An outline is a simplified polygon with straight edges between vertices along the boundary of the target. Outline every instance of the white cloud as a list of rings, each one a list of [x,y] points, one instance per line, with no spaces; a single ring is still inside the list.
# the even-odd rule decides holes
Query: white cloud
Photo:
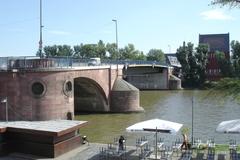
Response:
[[[229,15],[228,15],[221,10],[214,9],[214,10],[205,11],[200,13],[201,17],[205,20],[234,20],[235,18]]]
[[[52,30],[48,32],[55,35],[59,35],[66,36],[71,35],[71,33],[69,32],[57,30]]]

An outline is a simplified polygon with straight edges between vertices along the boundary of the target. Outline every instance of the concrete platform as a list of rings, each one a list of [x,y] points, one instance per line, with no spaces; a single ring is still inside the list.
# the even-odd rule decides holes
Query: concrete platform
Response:
[[[85,126],[88,122],[84,121],[60,120],[53,120],[49,121],[26,121],[4,122],[0,122],[1,139],[0,148],[0,154],[8,154],[16,152],[21,153],[27,154],[31,154],[45,157],[54,158],[59,156],[80,146],[82,141],[82,139],[78,132],[79,128]]]
[[[59,135],[57,136],[64,134],[65,131],[66,133],[66,130],[73,130],[77,129],[86,125],[87,121],[83,121],[65,120],[53,120],[49,121],[16,121],[4,122],[0,122],[0,132],[3,132],[7,130],[12,130],[24,132],[36,132],[39,134],[44,134]]]

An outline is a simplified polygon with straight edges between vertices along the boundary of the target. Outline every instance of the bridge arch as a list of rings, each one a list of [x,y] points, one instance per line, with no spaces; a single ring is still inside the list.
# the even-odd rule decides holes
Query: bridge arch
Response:
[[[85,77],[75,77],[74,80],[74,109],[75,113],[80,112],[106,112],[110,110],[108,100],[106,95],[103,89],[95,80]]]

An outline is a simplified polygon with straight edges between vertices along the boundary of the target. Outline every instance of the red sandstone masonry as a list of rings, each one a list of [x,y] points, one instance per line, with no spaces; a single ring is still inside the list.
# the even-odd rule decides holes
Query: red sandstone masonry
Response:
[[[67,112],[74,112],[74,99],[73,95],[68,98],[63,92],[63,85],[66,80],[74,81],[74,78],[85,77],[95,81],[103,92],[108,102],[110,98],[111,89],[113,85],[117,75],[116,70],[107,68],[106,69],[86,70],[76,70],[62,71],[28,72],[20,73],[4,72],[0,72],[0,97],[8,97],[8,102],[11,107],[11,111],[9,108],[9,120],[39,120],[62,119],[66,119]],[[34,97],[31,91],[31,84],[35,81],[39,81],[45,84],[46,88],[46,92],[42,97],[38,98]],[[0,104],[0,120],[5,120],[5,104]]]

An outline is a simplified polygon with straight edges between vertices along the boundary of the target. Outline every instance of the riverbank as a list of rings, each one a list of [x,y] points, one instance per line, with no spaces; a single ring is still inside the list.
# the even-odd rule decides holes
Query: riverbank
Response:
[[[17,153],[13,153],[5,157],[1,157],[0,160],[49,160],[99,160],[100,156],[100,152],[101,148],[106,148],[108,144],[93,143],[89,143],[91,144],[86,144],[79,147],[56,158],[54,159],[41,157],[37,157],[32,155],[28,155]],[[139,158],[139,152],[136,152],[136,147],[134,146],[127,146],[126,149],[126,159],[129,160],[138,160]],[[199,150],[198,153],[195,149],[192,154],[192,159],[195,160],[200,157],[201,157],[202,160],[206,159],[207,157],[208,150],[206,149],[204,150]],[[217,159],[222,156],[224,156],[226,160],[230,159],[229,151],[227,150],[224,151],[220,150],[216,150],[215,155],[215,159]],[[177,160],[181,157],[181,153],[179,152],[174,152],[172,156],[172,160]]]

